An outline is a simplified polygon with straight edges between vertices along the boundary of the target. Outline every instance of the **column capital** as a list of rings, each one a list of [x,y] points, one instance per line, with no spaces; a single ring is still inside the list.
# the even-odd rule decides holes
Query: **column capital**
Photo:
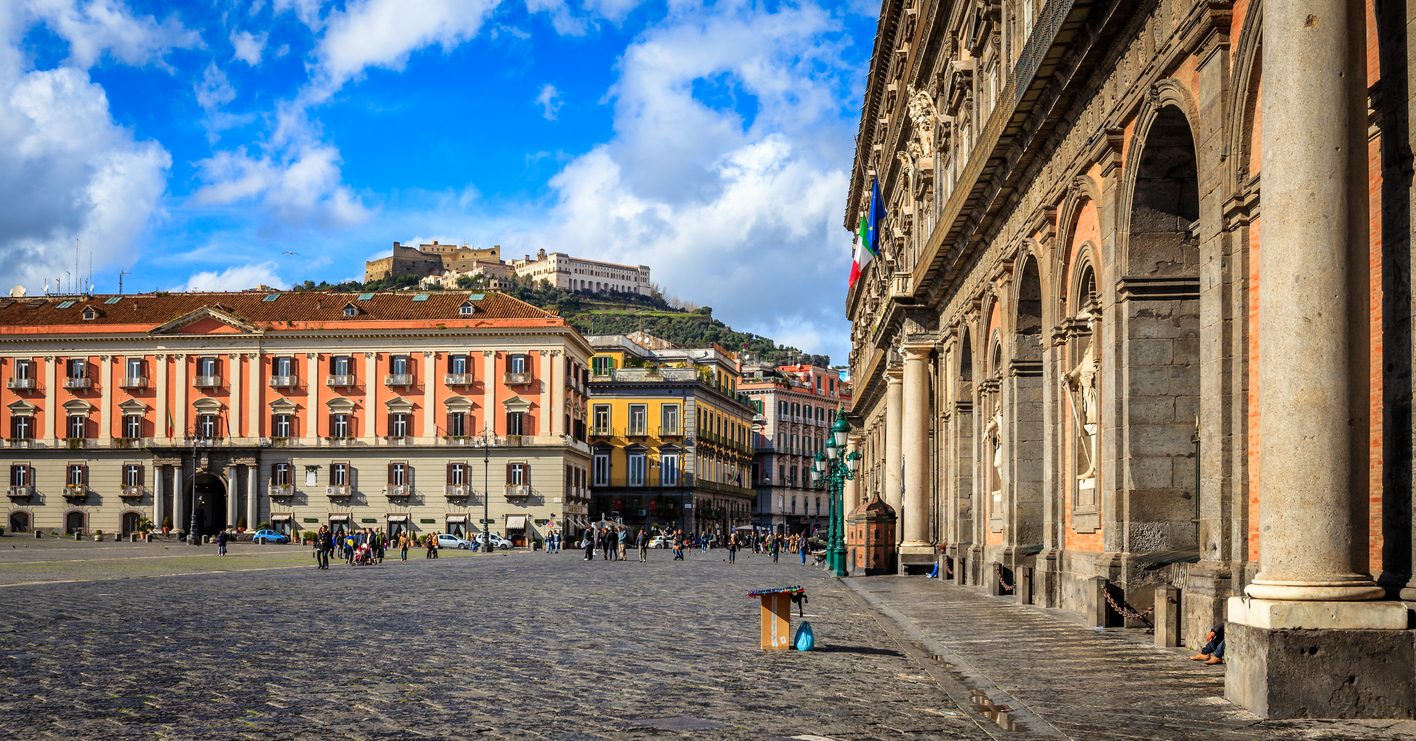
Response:
[[[887,368],[884,372],[887,382],[893,384],[902,383],[904,374],[903,365],[895,365]]]
[[[935,343],[931,341],[921,340],[909,340],[901,345],[901,352],[906,361],[915,360],[925,360],[935,347]]]

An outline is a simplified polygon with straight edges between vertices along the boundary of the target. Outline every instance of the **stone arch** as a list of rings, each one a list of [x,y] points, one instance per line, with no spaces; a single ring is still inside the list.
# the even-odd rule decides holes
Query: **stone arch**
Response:
[[[14,533],[28,533],[33,529],[34,525],[33,513],[26,509],[17,509],[11,511],[8,516],[6,526],[9,532]]]
[[[1113,344],[1118,348],[1116,367],[1106,369],[1107,378],[1115,378],[1119,406],[1108,413],[1107,421],[1119,424],[1116,482],[1119,511],[1125,518],[1120,551],[1132,554],[1197,547],[1197,444],[1200,385],[1200,254],[1198,234],[1200,203],[1197,148],[1191,124],[1193,107],[1188,92],[1170,79],[1153,88],[1151,104],[1143,110],[1130,151],[1119,213],[1122,219],[1118,233],[1118,262]],[[1136,594],[1136,599],[1143,603],[1148,595]]]
[[[975,361],[973,346],[973,329],[965,323],[959,327],[955,373],[956,392],[951,418],[951,432],[949,439],[951,466],[954,476],[951,488],[954,494],[947,521],[947,550],[954,560],[952,565],[957,579],[961,581],[966,571],[963,560],[969,558],[969,550],[977,541],[975,537],[974,514],[978,509],[975,460],[976,428],[974,404],[975,394]]]
[[[86,534],[88,530],[88,513],[82,510],[73,509],[65,512],[63,521],[65,535],[82,534]]]
[[[1257,174],[1254,164],[1258,158],[1260,141],[1258,134],[1258,108],[1261,92],[1262,64],[1262,38],[1261,29],[1263,5],[1262,0],[1254,0],[1247,10],[1235,50],[1230,88],[1233,92],[1230,102],[1228,138],[1230,191],[1237,194],[1247,189]]]
[[[122,536],[126,537],[138,532],[139,526],[145,515],[141,510],[133,509],[129,508],[121,512],[119,516],[119,531]]]
[[[1008,339],[1012,354],[1000,380],[1004,387],[1002,397],[1007,407],[1004,417],[1008,424],[1006,449],[1009,455],[1007,466],[1007,545],[1026,553],[1041,549],[1043,532],[1044,418],[1043,359],[1044,348],[1043,289],[1038,262],[1032,254],[1023,254],[1015,267],[1012,291],[1011,335]],[[1016,553],[1008,568],[1018,565]]]

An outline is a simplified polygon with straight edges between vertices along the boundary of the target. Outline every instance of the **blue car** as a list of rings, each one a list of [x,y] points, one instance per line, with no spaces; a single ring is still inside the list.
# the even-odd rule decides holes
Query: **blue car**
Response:
[[[274,543],[278,543],[282,544],[290,542],[290,538],[286,535],[276,531],[267,529],[257,530],[252,538],[252,542],[257,544]]]

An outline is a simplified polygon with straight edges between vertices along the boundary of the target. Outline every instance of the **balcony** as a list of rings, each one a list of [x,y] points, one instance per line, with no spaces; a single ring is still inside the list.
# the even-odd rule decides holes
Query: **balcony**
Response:
[[[74,450],[85,449],[90,446],[90,440],[87,438],[77,437],[65,438],[65,445],[67,449]]]
[[[79,377],[77,378],[66,378],[64,381],[64,387],[67,389],[88,389],[92,388],[92,379],[85,377]]]
[[[522,498],[530,496],[532,488],[528,485],[508,484],[506,487],[506,496],[509,498]]]
[[[326,385],[333,388],[351,387],[355,386],[355,378],[353,374],[333,374],[326,377]]]
[[[397,374],[390,374],[385,377],[385,385],[391,387],[407,387],[413,385],[413,375],[409,373],[399,373]]]
[[[10,486],[7,491],[9,499],[22,499],[30,497],[34,495],[35,491],[33,486],[23,485],[21,486]]]
[[[405,435],[390,435],[383,438],[384,443],[391,446],[407,446],[411,444],[412,438]]]
[[[151,443],[151,438],[135,437],[119,437],[113,439],[113,445],[115,448],[128,449],[134,449],[148,447]]]
[[[658,436],[661,438],[677,438],[683,436],[683,431],[681,427],[661,427],[658,431]]]
[[[482,438],[476,438],[464,435],[449,435],[443,437],[443,443],[450,446],[463,447],[470,447],[479,443]]]
[[[268,486],[269,496],[272,498],[291,498],[295,493],[293,485],[288,483],[282,484],[271,482]]]
[[[336,447],[348,447],[357,444],[357,439],[351,436],[332,436],[324,438],[324,442],[327,446]]]
[[[353,492],[352,487],[345,485],[332,485],[326,487],[325,492],[326,496],[333,498],[346,498],[352,496]]]
[[[12,390],[35,390],[37,387],[36,379],[32,378],[10,378],[6,386]]]
[[[87,498],[89,493],[89,487],[84,484],[70,484],[65,486],[63,493],[63,498],[71,500],[82,500]]]
[[[120,388],[132,390],[136,390],[145,389],[148,384],[148,380],[145,376],[139,375],[133,376],[126,376],[121,379],[120,384]]]
[[[298,380],[296,376],[292,375],[275,375],[270,377],[268,385],[272,388],[295,388],[298,384]]]
[[[642,426],[631,426],[627,432],[627,437],[634,438],[648,437],[647,428]]]
[[[21,448],[26,449],[36,447],[35,439],[31,438],[9,438],[5,441],[8,448]]]
[[[501,446],[510,447],[520,447],[532,445],[534,441],[534,437],[530,435],[507,435],[496,439],[496,444]]]
[[[413,494],[413,487],[409,485],[397,485],[389,484],[386,489],[386,494],[389,499],[405,499],[409,497]]]
[[[526,385],[531,383],[533,379],[531,372],[506,372],[504,378],[504,383],[509,386],[520,385]]]
[[[465,499],[472,496],[472,487],[465,485],[456,485],[448,484],[445,489],[446,498],[451,500],[454,499]]]
[[[199,388],[219,388],[221,385],[221,376],[217,375],[199,375],[195,377],[194,387]]]
[[[450,373],[445,375],[445,385],[450,386],[471,386],[474,382],[473,374],[467,373]]]
[[[267,438],[260,438],[259,445],[266,447],[292,447],[298,445],[300,441],[298,438],[287,436],[274,436]]]
[[[134,499],[143,497],[146,493],[146,488],[140,485],[124,487],[119,494],[120,498],[125,499]]]

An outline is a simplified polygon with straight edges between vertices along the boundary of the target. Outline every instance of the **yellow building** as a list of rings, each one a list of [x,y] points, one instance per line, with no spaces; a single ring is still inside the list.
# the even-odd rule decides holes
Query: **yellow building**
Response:
[[[681,349],[650,336],[591,336],[590,437],[592,451],[591,520],[619,521],[630,526],[725,533],[733,527],[750,524],[754,497],[750,482],[752,405],[738,390],[739,372],[736,355],[720,347]]]

